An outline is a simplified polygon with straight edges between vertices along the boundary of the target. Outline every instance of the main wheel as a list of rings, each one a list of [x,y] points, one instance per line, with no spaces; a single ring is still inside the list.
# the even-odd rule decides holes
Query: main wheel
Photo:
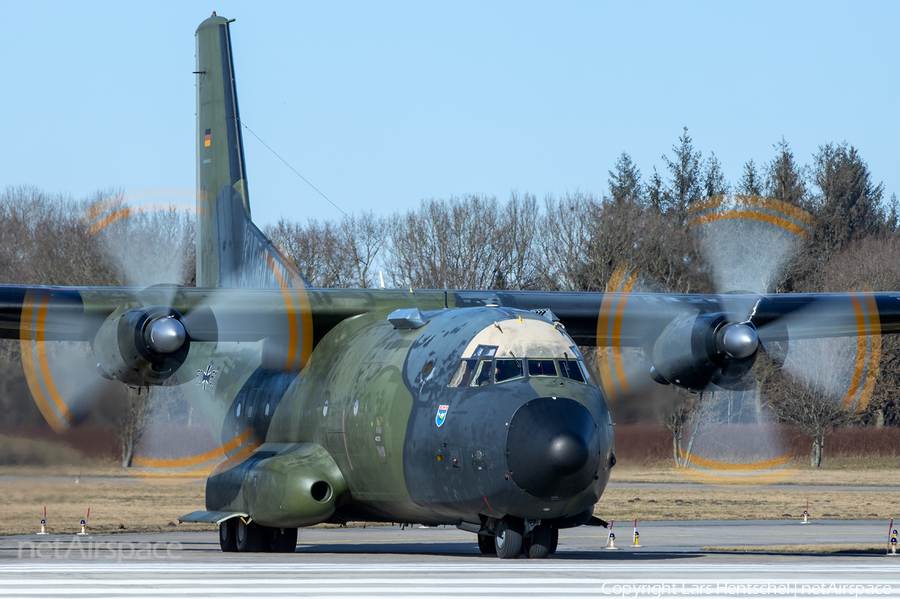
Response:
[[[559,529],[551,526],[551,535],[550,554],[555,554],[557,550],[558,546],[559,538]]]
[[[487,535],[478,534],[477,536],[479,549],[482,554],[495,555],[497,551],[495,543],[494,538]]]
[[[236,552],[237,548],[235,530],[235,519],[230,519],[223,522],[219,525],[219,535],[220,547],[223,552]]]
[[[552,527],[547,524],[540,524],[532,530],[532,532],[524,539],[524,550],[527,557],[533,559],[537,559],[546,558],[550,552],[552,541]]]
[[[236,530],[235,539],[238,552],[259,552],[263,550],[263,528],[254,522],[246,523],[242,518],[238,518],[236,524]]]
[[[523,533],[523,524],[521,520],[507,516],[498,522],[496,534],[494,541],[497,555],[502,559],[508,559],[517,558],[522,551]]]
[[[264,549],[269,552],[280,553],[293,553],[296,547],[298,534],[298,529],[294,528],[275,528],[265,527],[265,544]]]

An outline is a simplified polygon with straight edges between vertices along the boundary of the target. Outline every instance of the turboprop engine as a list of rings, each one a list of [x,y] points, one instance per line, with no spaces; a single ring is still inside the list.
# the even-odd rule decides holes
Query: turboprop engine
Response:
[[[190,342],[182,315],[174,309],[161,306],[114,311],[103,323],[93,340],[93,350],[98,362],[97,367],[101,375],[108,379],[120,381],[132,387],[159,385],[175,373],[184,362],[188,354]]]
[[[723,313],[699,314],[673,320],[665,329],[653,346],[652,355],[653,368],[652,375],[657,382],[672,384],[694,392],[702,392],[711,384],[728,389],[735,388],[754,364],[760,344],[756,328],[751,322],[738,320],[734,315]]]

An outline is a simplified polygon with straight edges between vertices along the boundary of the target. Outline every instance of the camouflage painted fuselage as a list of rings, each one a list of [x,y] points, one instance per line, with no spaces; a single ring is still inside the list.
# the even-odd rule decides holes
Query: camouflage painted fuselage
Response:
[[[426,311],[427,323],[418,329],[398,329],[377,311],[342,321],[323,338],[300,375],[252,373],[232,401],[223,423],[223,442],[249,428],[265,434],[265,443],[248,459],[225,463],[208,481],[207,510],[244,512],[271,527],[310,524],[314,519],[387,521],[438,524],[478,523],[503,516],[557,521],[591,510],[608,482],[613,448],[612,429],[605,400],[593,381],[577,373],[565,377],[566,366],[578,362],[571,338],[547,319],[530,312],[486,307]],[[318,477],[337,489],[328,498],[333,507],[308,520],[285,511],[283,521],[270,513],[254,514],[238,484],[251,484],[247,473],[257,461],[302,447],[320,446],[328,456],[301,475],[300,492],[316,483],[316,467],[332,473]],[[262,480],[256,502],[280,503],[294,483],[281,476]],[[501,357],[505,363],[518,359],[523,374],[498,383],[493,376]],[[484,366],[481,380],[452,381],[463,360]],[[526,375],[528,360],[543,362],[545,370],[538,376]],[[562,463],[551,463],[560,444],[573,446],[562,449]],[[481,348],[493,348],[493,356],[473,356]],[[530,464],[512,470],[524,458]]]

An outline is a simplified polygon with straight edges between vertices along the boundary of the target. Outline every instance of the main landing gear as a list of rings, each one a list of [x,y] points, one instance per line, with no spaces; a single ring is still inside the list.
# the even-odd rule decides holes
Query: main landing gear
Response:
[[[518,557],[523,552],[528,558],[537,559],[545,558],[556,551],[558,543],[558,529],[546,523],[541,523],[533,526],[526,532],[525,522],[520,519],[507,516],[497,522],[495,535],[493,539],[485,534],[478,534],[478,545],[481,552],[485,554],[495,554],[502,559],[509,559]]]
[[[277,528],[262,526],[254,522],[247,522],[240,517],[227,520],[221,523],[219,529],[220,546],[223,552],[255,552],[294,553],[296,546],[298,532],[296,528]]]

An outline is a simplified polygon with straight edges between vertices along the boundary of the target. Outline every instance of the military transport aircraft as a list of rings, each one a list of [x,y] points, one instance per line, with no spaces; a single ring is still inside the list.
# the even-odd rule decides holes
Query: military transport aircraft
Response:
[[[631,278],[607,293],[423,290],[314,289],[251,221],[228,20],[214,14],[196,29],[197,141],[197,287],[129,288],[0,286],[0,337],[20,340],[25,371],[32,394],[46,416],[67,425],[78,419],[48,364],[47,346],[60,341],[89,342],[98,368],[84,377],[101,376],[138,389],[177,383],[220,446],[213,458],[224,458],[207,478],[205,508],[180,520],[218,524],[222,551],[294,551],[298,528],[325,522],[369,521],[452,525],[477,534],[480,550],[503,557],[543,558],[555,550],[559,529],[603,522],[592,515],[615,466],[613,427],[604,394],[630,392],[622,367],[622,348],[643,348],[652,363],[648,373],[657,382],[697,392],[738,386],[766,344],[804,338],[894,333],[900,330],[900,297],[893,294],[770,294],[686,295],[632,292]],[[773,199],[743,197],[740,217],[801,230],[804,217]],[[709,222],[736,218],[737,209],[722,198],[710,198],[697,216]],[[696,463],[709,470],[778,468],[779,456],[770,461],[728,465],[697,458]],[[589,366],[577,346],[603,347],[599,364]],[[188,471],[210,459],[206,454],[172,464]]]

